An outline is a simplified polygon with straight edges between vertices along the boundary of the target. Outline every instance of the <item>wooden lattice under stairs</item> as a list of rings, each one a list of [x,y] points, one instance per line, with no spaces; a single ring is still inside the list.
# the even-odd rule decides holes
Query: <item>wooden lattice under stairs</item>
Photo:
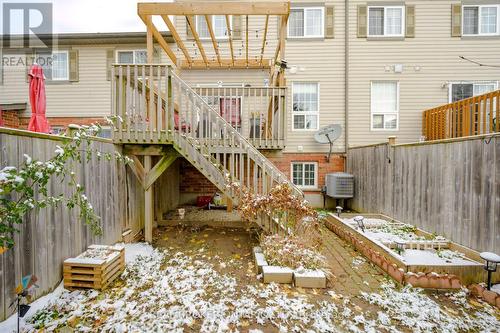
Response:
[[[177,153],[184,157],[194,166],[223,193],[237,203],[238,197],[232,185],[236,183],[250,189],[257,195],[267,194],[274,185],[285,183],[291,187],[294,195],[303,197],[303,193],[255,147],[236,129],[199,95],[173,72],[172,68],[166,65],[115,65],[113,69],[113,112],[116,117],[116,128],[113,134],[113,139],[116,144],[163,145],[172,145]],[[136,157],[133,169],[147,190],[154,181],[176,157],[163,156],[155,167],[150,165],[143,167]],[[266,222],[261,222],[266,229],[281,228],[279,223],[268,217]]]

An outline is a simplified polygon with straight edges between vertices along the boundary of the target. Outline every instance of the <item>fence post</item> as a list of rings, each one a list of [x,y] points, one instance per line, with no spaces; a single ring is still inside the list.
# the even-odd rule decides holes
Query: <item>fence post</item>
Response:
[[[396,141],[397,137],[395,136],[390,136],[389,135],[388,140],[389,145],[395,145],[396,143]]]

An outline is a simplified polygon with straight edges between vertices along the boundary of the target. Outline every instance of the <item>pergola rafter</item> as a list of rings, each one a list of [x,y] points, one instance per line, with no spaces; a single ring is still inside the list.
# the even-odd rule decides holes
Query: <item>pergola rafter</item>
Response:
[[[287,22],[290,10],[290,5],[289,1],[274,2],[255,2],[222,1],[218,2],[138,3],[138,14],[144,22],[148,30],[148,44],[152,43],[151,39],[155,40],[167,54],[173,63],[179,68],[203,69],[214,68],[242,68],[269,69],[273,67],[275,63],[284,60],[284,47]],[[250,35],[249,20],[250,16],[265,16],[265,25],[256,31],[263,30],[262,45],[257,54],[251,55],[249,35]],[[193,38],[200,56],[192,55],[169,16],[182,16],[186,18],[188,29]],[[265,58],[265,49],[268,39],[268,29],[271,16],[275,16],[280,20],[277,45],[273,58]],[[171,33],[174,40],[184,57],[178,58],[154,24],[152,19],[154,15],[161,16]],[[233,16],[241,16],[244,20],[242,24],[245,31],[237,35],[242,37],[242,50],[244,47],[244,54],[240,54],[238,58],[235,54],[234,43],[235,34],[231,22]],[[219,15],[225,17],[227,32],[223,39],[219,40],[211,20],[211,15]],[[196,26],[196,16],[205,20],[209,36],[201,38]],[[215,55],[211,60],[207,54],[206,44],[204,45],[205,39],[211,42]],[[224,57],[222,51],[223,47],[228,47],[230,56]],[[148,53],[152,52],[152,47],[148,47]],[[148,55],[148,59],[152,59],[152,55]],[[219,42],[225,41],[224,46]]]

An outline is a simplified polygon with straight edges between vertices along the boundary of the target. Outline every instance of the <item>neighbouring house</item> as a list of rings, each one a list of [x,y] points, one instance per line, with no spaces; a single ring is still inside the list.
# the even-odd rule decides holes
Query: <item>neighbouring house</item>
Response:
[[[438,105],[498,89],[500,67],[480,66],[461,57],[484,64],[497,64],[500,51],[500,0],[458,1],[361,1],[357,0],[307,1],[291,1],[284,30],[278,15],[265,14],[265,9],[258,15],[225,15],[224,10],[210,11],[210,0],[193,14],[165,16],[174,29],[162,34],[162,42],[154,34],[153,63],[171,64],[182,79],[296,185],[316,207],[324,205],[321,191],[326,173],[344,170],[344,157],[347,147],[386,141],[388,136],[397,136],[399,142],[420,141],[422,130],[422,111]],[[50,54],[35,54],[35,59],[52,59],[52,66],[47,68],[47,116],[55,131],[62,130],[70,123],[84,124],[97,121],[122,103],[135,105],[138,97],[129,96],[127,101],[115,99],[120,89],[111,86],[112,76],[133,77],[134,67],[112,67],[113,63],[139,65],[148,62],[147,33],[107,33],[103,34],[62,34],[57,37],[58,47]],[[27,103],[26,69],[32,62],[33,56],[28,56],[25,65],[4,66],[0,88],[0,105]],[[199,168],[186,158],[176,162],[180,178],[181,203],[194,200],[197,195],[214,192],[217,188],[199,172]],[[316,143],[313,136],[318,129],[331,124],[340,124],[344,133],[334,142],[332,158],[327,162],[328,145]],[[29,104],[25,111],[18,111],[20,127],[26,126],[29,116]],[[279,70],[272,61],[276,60],[286,67],[279,86],[275,84]],[[183,125],[180,119],[175,126],[185,131],[194,130],[192,121]],[[204,123],[197,115],[190,115],[198,122]],[[141,108],[133,106],[132,114]],[[148,116],[141,120],[151,123]],[[175,3],[181,6],[189,1]],[[135,75],[141,75],[142,66]]]

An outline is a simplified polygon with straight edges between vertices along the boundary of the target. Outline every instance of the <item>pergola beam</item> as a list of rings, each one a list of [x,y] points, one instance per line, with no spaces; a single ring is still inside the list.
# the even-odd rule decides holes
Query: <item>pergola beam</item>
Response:
[[[219,1],[217,2],[194,2],[156,3],[138,3],[138,12],[139,16],[144,15],[178,15],[182,16],[203,15],[287,15],[289,12],[289,2],[230,2]]]
[[[182,39],[177,32],[174,25],[171,21],[168,15],[161,15],[162,18],[172,35],[172,36],[180,49],[183,53],[185,57],[188,62],[192,62],[192,59],[189,53],[182,40]]]
[[[158,43],[167,54],[170,58],[173,63],[177,65],[177,58],[175,54],[171,49],[161,34],[156,28],[154,24],[152,23],[151,16],[146,16],[140,15],[140,17],[143,21],[147,27],[148,31],[152,34]],[[152,55],[152,50],[148,50],[148,63]]]
[[[269,69],[271,66],[271,60],[264,58],[262,62],[257,59],[249,59],[247,64],[246,59],[235,59],[234,61],[231,59],[221,59],[221,63],[215,60],[208,60],[208,66],[211,68],[216,67],[224,68],[243,69]],[[181,61],[179,66],[183,69],[205,69],[207,68],[207,64],[202,60],[195,59],[191,64],[186,61]]]
[[[260,62],[262,65],[266,42],[268,29],[269,19],[269,15],[266,15],[265,25],[263,39],[261,50],[260,58]]]
[[[211,37],[212,45],[213,43],[214,50],[216,54],[219,65],[221,65],[221,59],[219,51],[217,44],[217,42],[213,29],[211,20],[209,15],[204,15],[207,25],[209,33]]]
[[[198,34],[196,30],[196,25],[195,25],[193,20],[193,16],[187,15],[186,14],[186,18],[191,31],[199,50],[204,62],[208,67],[208,60],[206,55],[202,44]]]
[[[230,50],[231,58],[233,65],[234,63],[234,53],[232,37],[232,33],[230,28],[231,26],[230,17],[229,15],[225,15],[227,31],[228,33],[228,39]]]
[[[247,66],[249,62],[249,20],[248,15],[245,16],[246,28],[246,50],[245,54]]]

